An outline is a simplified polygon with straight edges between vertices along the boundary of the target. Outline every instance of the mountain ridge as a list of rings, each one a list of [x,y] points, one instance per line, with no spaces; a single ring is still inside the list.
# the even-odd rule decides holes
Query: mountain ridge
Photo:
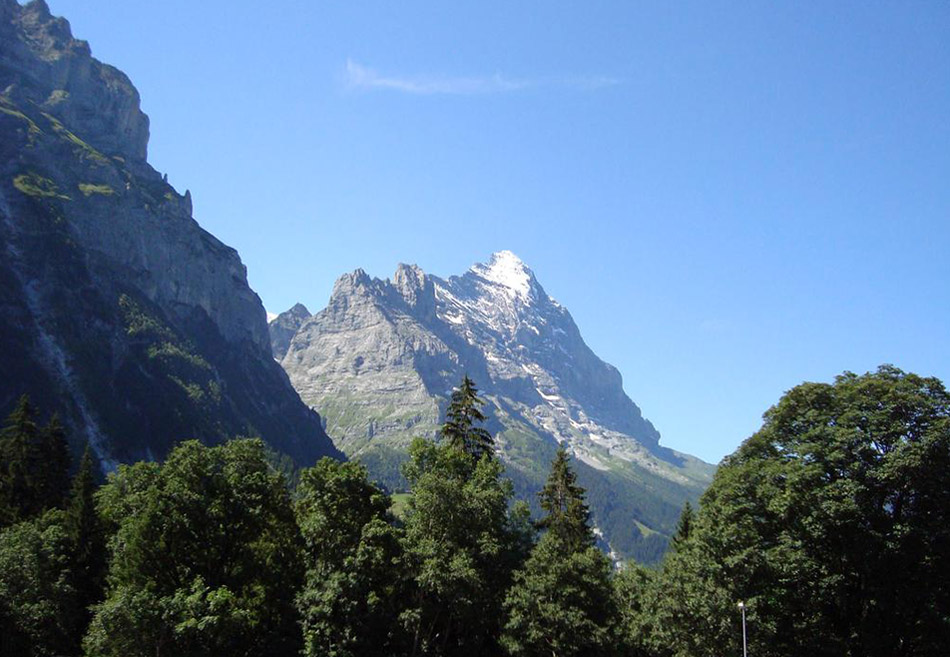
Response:
[[[683,501],[696,499],[714,470],[710,465],[660,445],[660,435],[623,391],[621,374],[589,349],[568,310],[547,294],[534,272],[510,251],[501,251],[462,274],[445,279],[425,273],[419,266],[400,264],[391,279],[372,278],[360,268],[337,279],[326,308],[303,320],[280,361],[302,398],[325,417],[328,431],[347,455],[365,462],[373,475],[393,489],[402,486],[397,466],[413,436],[435,437],[451,391],[465,374],[474,379],[488,405],[488,427],[497,437],[497,447],[525,498],[530,498],[558,444],[568,445],[580,465],[584,484],[600,491],[594,515],[611,545],[628,555],[637,551],[636,540],[617,539],[619,523],[638,521],[640,542],[651,543],[649,536],[669,536]],[[637,495],[663,510],[636,515]],[[627,500],[613,513],[610,498],[614,493]],[[642,546],[641,556],[657,546]],[[288,319],[283,313],[271,325]]]

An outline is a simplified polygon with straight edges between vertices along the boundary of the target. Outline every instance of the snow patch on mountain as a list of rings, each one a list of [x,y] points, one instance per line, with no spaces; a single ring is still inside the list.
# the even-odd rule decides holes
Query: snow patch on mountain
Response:
[[[488,264],[479,263],[473,266],[470,271],[486,280],[496,284],[508,291],[525,298],[529,297],[531,290],[531,285],[533,274],[520,258],[511,251],[503,250],[493,254]]]

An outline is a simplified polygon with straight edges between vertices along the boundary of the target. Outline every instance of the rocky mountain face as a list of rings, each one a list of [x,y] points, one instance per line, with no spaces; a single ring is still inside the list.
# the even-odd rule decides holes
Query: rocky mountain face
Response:
[[[326,308],[302,322],[280,361],[302,398],[324,416],[329,433],[347,454],[366,463],[374,475],[395,490],[404,485],[398,472],[409,442],[416,436],[435,436],[453,387],[467,374],[478,384],[490,410],[489,429],[496,434],[497,447],[521,495],[531,501],[542,483],[558,443],[567,445],[576,457],[580,480],[587,487],[594,521],[609,547],[620,555],[650,561],[661,556],[685,500],[695,500],[711,479],[714,467],[659,445],[659,434],[624,392],[619,371],[601,360],[588,348],[569,312],[547,294],[529,268],[511,252],[499,252],[487,264],[477,264],[463,275],[443,280],[410,265],[400,265],[391,281],[370,278],[362,269],[339,278]],[[289,322],[271,322],[272,337],[283,335]]]
[[[73,38],[67,20],[52,16],[43,0],[20,6],[16,0],[0,0],[0,251],[0,412],[7,412],[20,394],[29,393],[40,408],[59,411],[72,428],[76,442],[91,442],[104,464],[161,456],[178,440],[196,437],[210,443],[235,435],[258,435],[300,463],[310,463],[323,454],[339,455],[322,429],[320,417],[301,402],[282,369],[273,361],[263,305],[247,284],[246,271],[237,253],[201,228],[193,218],[190,193],[180,194],[146,162],[149,122],[139,107],[139,95],[125,74],[92,58],[88,43]]]
[[[305,320],[309,319],[311,313],[303,304],[297,303],[288,310],[280,314],[268,323],[269,332],[272,352],[275,359],[281,360],[287,352],[291,340]]]

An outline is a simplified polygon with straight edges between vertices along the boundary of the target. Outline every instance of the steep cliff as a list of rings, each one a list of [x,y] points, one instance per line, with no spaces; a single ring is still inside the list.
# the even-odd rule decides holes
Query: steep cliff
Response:
[[[146,162],[149,122],[140,109],[138,93],[123,73],[92,58],[88,43],[73,38],[67,20],[52,16],[43,0],[21,6],[14,0],[0,0],[0,250],[0,412],[8,409],[19,394],[29,393],[41,407],[59,410],[73,428],[77,441],[90,441],[105,464],[141,458],[159,458],[177,441],[194,436],[211,443],[235,435],[260,435],[276,449],[306,464],[325,454],[340,456],[321,427],[320,417],[303,404],[272,356],[263,305],[247,284],[246,271],[237,253],[201,228],[192,217],[191,194],[180,195]]]

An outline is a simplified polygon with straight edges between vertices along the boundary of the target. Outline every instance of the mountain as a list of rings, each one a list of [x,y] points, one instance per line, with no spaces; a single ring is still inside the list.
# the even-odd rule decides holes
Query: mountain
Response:
[[[318,415],[301,402],[283,370],[273,360],[263,305],[247,283],[245,268],[236,252],[200,227],[192,217],[191,193],[180,194],[146,162],[150,121],[141,111],[138,93],[124,73],[93,58],[88,43],[73,38],[68,21],[52,16],[43,0],[20,6],[16,0],[0,0],[0,251],[0,413],[8,413],[18,396],[27,392],[41,409],[58,411],[70,426],[76,443],[90,442],[104,465],[144,458],[160,458],[180,439],[197,438],[213,443],[235,435],[259,435],[277,450],[306,465],[322,455],[340,456],[325,433]]]
[[[378,280],[359,270],[338,279],[326,308],[303,320],[280,361],[302,398],[324,416],[329,433],[348,456],[363,461],[377,478],[394,490],[405,486],[398,469],[413,436],[435,436],[452,390],[466,373],[475,380],[490,411],[489,429],[496,434],[497,447],[520,494],[530,501],[543,482],[558,443],[567,445],[576,458],[580,481],[587,488],[594,521],[612,551],[651,562],[659,557],[674,529],[684,501],[694,501],[712,478],[713,466],[660,445],[658,432],[623,391],[620,372],[597,357],[585,343],[568,310],[547,294],[530,269],[514,254],[504,250],[460,276],[442,280],[411,265],[399,265],[392,280]],[[271,322],[272,340],[289,325]]]
[[[278,315],[268,323],[268,327],[272,352],[275,359],[281,360],[287,352],[291,340],[305,320],[309,319],[311,314],[304,304],[297,303],[288,310]]]

